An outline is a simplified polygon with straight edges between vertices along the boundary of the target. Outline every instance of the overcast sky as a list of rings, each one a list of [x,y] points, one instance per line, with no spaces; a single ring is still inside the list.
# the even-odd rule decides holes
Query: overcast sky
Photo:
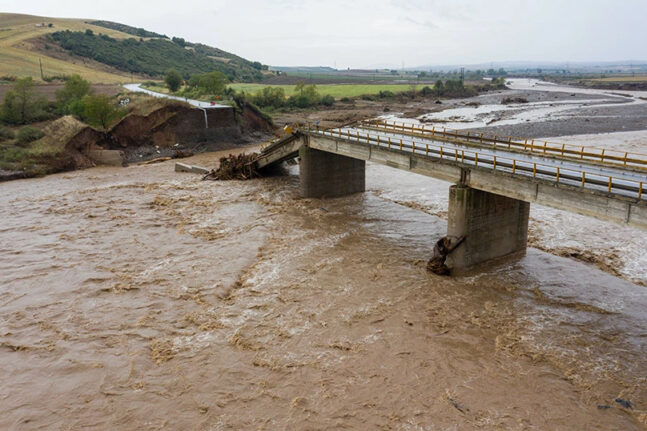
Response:
[[[428,65],[486,63],[496,61],[556,61],[563,62],[647,59],[647,0],[345,0],[158,0],[154,1],[122,0],[0,0],[0,11],[60,17],[90,18],[110,20],[214,46],[265,64],[289,66],[386,67],[410,67]]]

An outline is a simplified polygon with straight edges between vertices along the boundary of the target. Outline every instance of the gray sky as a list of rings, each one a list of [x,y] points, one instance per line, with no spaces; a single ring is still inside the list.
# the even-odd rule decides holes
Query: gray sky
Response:
[[[496,61],[556,61],[563,62],[647,59],[647,0],[329,0],[274,0],[158,0],[154,2],[131,0],[0,0],[0,11],[59,17],[93,18],[115,21],[218,47],[264,64],[289,66],[304,65],[312,66],[363,67],[409,67],[425,65],[468,64]]]

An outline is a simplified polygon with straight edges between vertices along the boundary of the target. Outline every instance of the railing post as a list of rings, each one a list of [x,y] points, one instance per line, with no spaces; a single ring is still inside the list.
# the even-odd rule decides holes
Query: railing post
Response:
[[[513,176],[516,172],[516,159],[513,159],[512,170]]]
[[[496,156],[493,156],[493,170],[496,170]]]
[[[582,172],[582,176],[581,187],[585,187],[586,178],[586,174],[583,170]]]
[[[559,183],[560,173],[560,169],[558,166],[556,169],[556,182]]]
[[[536,176],[537,167],[536,163],[533,163],[533,178],[537,177]]]
[[[612,188],[612,178],[613,177],[609,176],[608,188],[608,192],[610,193]]]

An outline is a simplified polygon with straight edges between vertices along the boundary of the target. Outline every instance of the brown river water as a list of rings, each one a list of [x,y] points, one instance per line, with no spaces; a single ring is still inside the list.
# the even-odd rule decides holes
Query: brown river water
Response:
[[[173,173],[173,161],[156,165],[92,169],[0,184],[0,430],[293,430],[322,429],[457,430],[630,430],[647,428],[647,294],[644,249],[647,233],[541,207],[532,209],[533,241],[547,251],[557,243],[613,257],[620,265],[620,276],[612,275],[593,265],[530,247],[526,257],[469,276],[448,278],[428,274],[423,267],[435,240],[446,233],[445,212],[449,184],[381,166],[367,165],[367,193],[331,200],[301,199],[298,194],[298,166],[287,175],[242,182],[201,182],[197,175]],[[196,155],[189,163],[214,165],[219,154]],[[615,398],[631,401],[633,409],[622,407]]]

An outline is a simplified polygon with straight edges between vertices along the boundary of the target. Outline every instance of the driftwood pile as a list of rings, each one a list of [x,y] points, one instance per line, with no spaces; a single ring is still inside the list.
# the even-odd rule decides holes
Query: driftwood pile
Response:
[[[262,175],[255,169],[255,164],[253,163],[258,156],[258,153],[247,154],[243,153],[236,155],[231,154],[227,157],[221,157],[218,169],[213,170],[204,176],[202,180],[246,180],[259,177]]]

